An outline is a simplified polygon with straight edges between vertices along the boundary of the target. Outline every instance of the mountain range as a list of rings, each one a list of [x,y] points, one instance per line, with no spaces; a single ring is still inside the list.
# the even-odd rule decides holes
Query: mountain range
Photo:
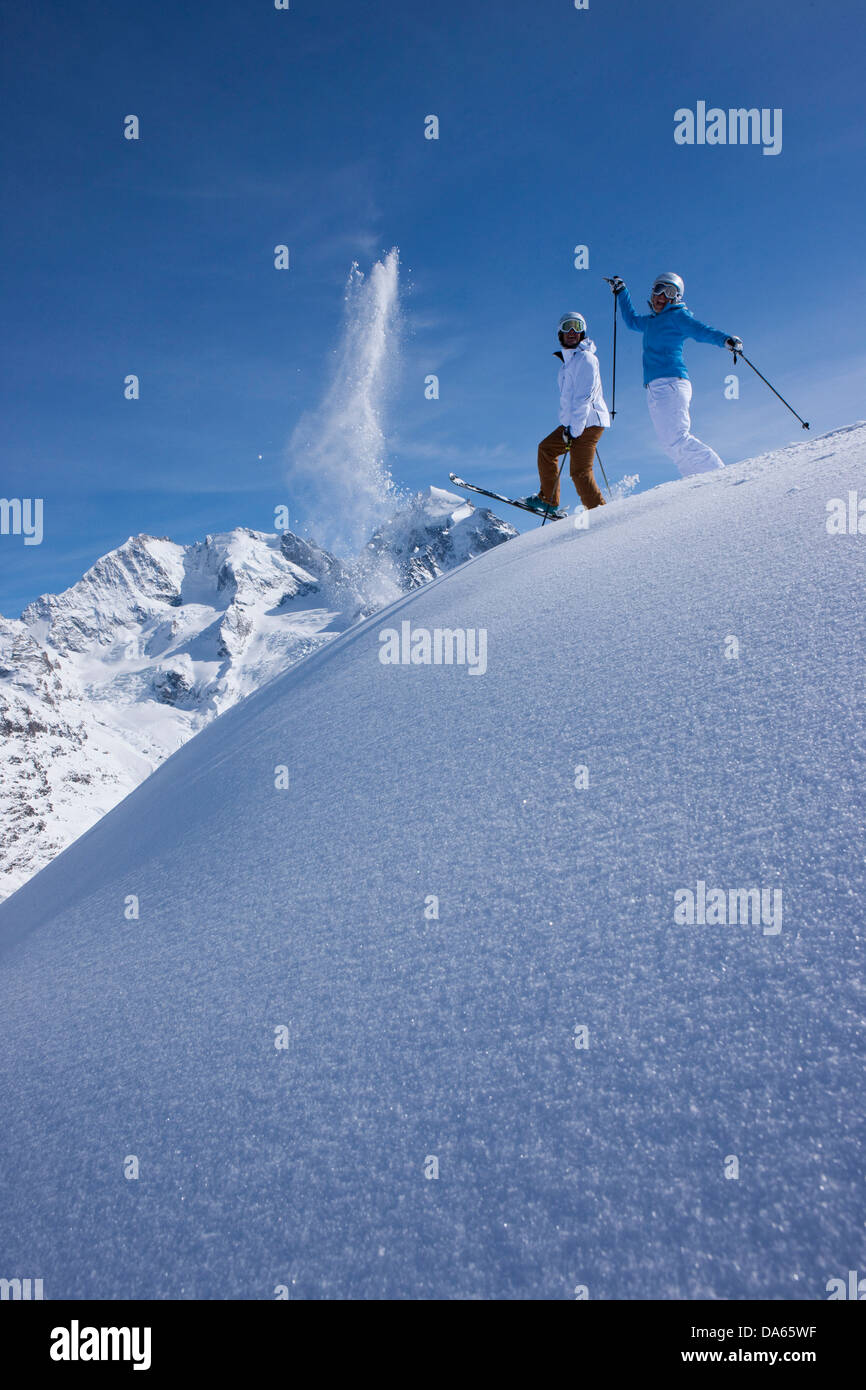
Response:
[[[518,534],[508,523],[450,493],[432,488],[409,499],[372,537],[360,555],[347,562],[291,531],[270,534],[242,527],[186,545],[147,535],[133,536],[98,560],[69,590],[39,597],[16,619],[0,618],[0,757],[0,898],[7,896],[147,777],[160,763],[217,716],[386,603]]]

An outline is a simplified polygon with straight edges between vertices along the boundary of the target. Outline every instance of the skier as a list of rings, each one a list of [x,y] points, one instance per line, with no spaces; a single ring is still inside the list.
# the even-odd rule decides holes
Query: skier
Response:
[[[538,445],[539,493],[525,499],[525,504],[542,513],[553,514],[559,509],[559,459],[568,450],[570,457],[570,473],[580,499],[586,509],[604,505],[604,498],[594,478],[593,469],[596,446],[610,418],[602,391],[598,361],[593,341],[586,336],[586,321],[580,313],[570,312],[560,318],[558,328],[559,351],[554,354],[561,362],[558,375],[560,398],[560,425]]]
[[[677,465],[683,477],[724,467],[718,453],[691,434],[690,407],[692,389],[683,357],[683,344],[687,337],[725,347],[735,353],[743,350],[741,340],[697,320],[683,302],[684,282],[678,274],[665,272],[655,278],[649,302],[652,311],[650,315],[636,315],[628,290],[620,277],[613,277],[609,283],[618,300],[626,327],[643,333],[643,370],[649,412],[661,445]]]

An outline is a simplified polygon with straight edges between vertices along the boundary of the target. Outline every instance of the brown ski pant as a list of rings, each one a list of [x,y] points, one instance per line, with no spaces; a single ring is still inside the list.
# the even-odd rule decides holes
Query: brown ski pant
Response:
[[[573,441],[570,451],[570,473],[580,499],[584,506],[589,509],[605,504],[603,496],[594,478],[593,467],[596,446],[603,432],[603,425],[588,426],[578,438]],[[565,450],[563,427],[559,426],[538,445],[538,467],[541,497],[550,504],[558,507],[560,502],[559,473],[560,459]]]

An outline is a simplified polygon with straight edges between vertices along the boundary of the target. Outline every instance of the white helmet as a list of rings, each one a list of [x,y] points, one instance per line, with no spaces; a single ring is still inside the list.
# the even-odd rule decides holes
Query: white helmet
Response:
[[[574,328],[574,330],[585,335],[587,330],[586,322],[584,316],[576,311],[571,311],[562,315],[559,321],[558,330],[559,334],[565,333],[567,324],[569,329]]]
[[[652,293],[660,292],[665,294],[668,299],[676,303],[681,302],[684,294],[684,282],[678,274],[671,272],[664,272],[654,277]]]

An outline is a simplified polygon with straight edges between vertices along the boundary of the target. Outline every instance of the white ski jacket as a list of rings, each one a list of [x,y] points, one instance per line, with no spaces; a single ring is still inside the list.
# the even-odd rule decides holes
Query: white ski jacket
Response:
[[[575,349],[563,348],[555,354],[562,362],[559,372],[560,408],[559,424],[568,427],[572,436],[577,437],[590,425],[600,425],[606,428],[610,425],[610,416],[602,391],[599,366],[594,342],[586,337]]]

